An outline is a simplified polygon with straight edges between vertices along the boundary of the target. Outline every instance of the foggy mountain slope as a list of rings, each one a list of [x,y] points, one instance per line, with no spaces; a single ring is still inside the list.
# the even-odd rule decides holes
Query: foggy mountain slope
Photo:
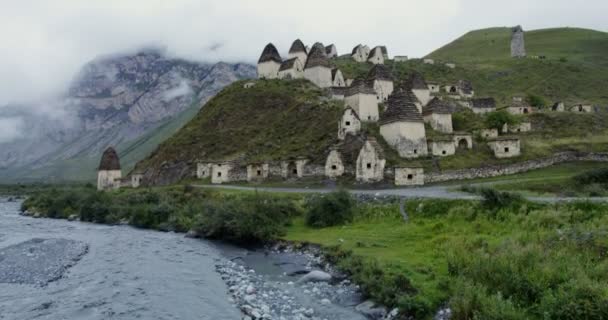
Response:
[[[189,119],[181,114],[193,108],[198,108],[225,86],[237,80],[255,77],[255,67],[244,64],[206,64],[165,57],[159,50],[146,50],[133,55],[111,56],[97,59],[84,66],[71,85],[64,98],[43,107],[13,106],[0,108],[0,119],[19,119],[19,137],[8,141],[0,141],[0,182],[43,180],[78,180],[89,179],[94,172],[96,159],[107,146],[122,146],[129,149],[132,158],[144,157],[146,153],[138,149],[137,145],[145,145],[147,150],[164,139],[163,133],[170,134],[168,128],[179,127]],[[153,133],[159,128],[166,128],[158,133]],[[138,141],[134,147],[129,145]],[[144,144],[141,138],[147,138]]]

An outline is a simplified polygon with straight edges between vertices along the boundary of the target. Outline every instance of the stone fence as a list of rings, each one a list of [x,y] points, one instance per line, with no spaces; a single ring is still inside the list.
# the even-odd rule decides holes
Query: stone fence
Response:
[[[585,161],[608,162],[608,153],[593,153],[571,152],[561,152],[547,158],[532,160],[506,165],[487,166],[487,167],[465,169],[437,172],[425,173],[425,184],[438,182],[442,182],[454,180],[466,180],[480,178],[484,178],[515,174],[543,168],[561,163],[579,161]]]

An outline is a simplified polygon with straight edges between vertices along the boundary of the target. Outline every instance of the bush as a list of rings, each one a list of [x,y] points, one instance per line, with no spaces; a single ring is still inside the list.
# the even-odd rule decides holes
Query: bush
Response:
[[[521,195],[506,192],[502,192],[487,188],[483,188],[479,191],[483,199],[482,202],[482,206],[487,209],[495,213],[497,211],[501,209],[518,209],[525,201]]]
[[[308,208],[306,216],[306,224],[312,227],[320,228],[338,225],[353,221],[354,216],[354,201],[349,193],[345,191],[338,191],[314,198],[308,203]]]
[[[536,107],[543,107],[548,105],[547,101],[542,97],[537,95],[532,94],[528,94],[526,98],[526,100],[531,106]]]
[[[518,123],[518,119],[513,115],[504,110],[502,111],[497,111],[491,112],[487,114],[484,122],[486,127],[501,130],[504,124],[506,124],[509,126],[514,125]]]
[[[596,169],[579,174],[572,178],[577,185],[582,186],[593,184],[608,184],[608,168],[603,168],[599,169]]]

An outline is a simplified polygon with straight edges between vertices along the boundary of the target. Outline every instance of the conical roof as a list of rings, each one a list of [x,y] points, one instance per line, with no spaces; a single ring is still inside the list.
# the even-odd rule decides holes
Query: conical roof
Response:
[[[320,43],[315,43],[309,53],[306,64],[305,69],[314,67],[319,66],[330,68],[329,62],[325,52],[325,47]]]
[[[428,90],[428,87],[426,82],[424,78],[421,73],[415,72],[410,75],[408,82],[412,89],[417,89],[419,90],[424,89]]]
[[[364,94],[369,94],[376,95],[376,93],[372,86],[364,79],[360,78],[356,78],[348,89],[346,93],[347,96],[350,96],[361,93]]]
[[[121,169],[118,155],[114,148],[110,147],[104,151],[104,152],[102,156],[98,170],[100,171],[119,170]]]
[[[298,39],[294,41],[289,51],[290,55],[292,53],[297,53],[302,52],[307,53],[306,48],[302,41],[299,39]]]
[[[387,104],[388,106],[385,112],[381,115],[379,123],[382,125],[400,121],[411,122],[423,122],[423,119],[416,106],[416,99],[409,90],[400,89],[389,96]]]
[[[270,61],[274,61],[278,63],[282,63],[282,60],[275,46],[271,43],[267,44],[262,53],[257,63],[261,63]]]
[[[423,110],[423,115],[436,114],[451,114],[452,107],[451,106],[448,102],[442,100],[436,97],[435,96]]]
[[[382,80],[393,81],[393,78],[391,72],[386,65],[381,64],[377,64],[372,67],[368,73],[368,79],[373,80]]]

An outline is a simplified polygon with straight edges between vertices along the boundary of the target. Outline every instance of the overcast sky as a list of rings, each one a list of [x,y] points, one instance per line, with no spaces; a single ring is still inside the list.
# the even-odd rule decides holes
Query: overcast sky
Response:
[[[308,44],[318,41],[337,44],[339,53],[347,52],[358,43],[387,45],[391,55],[422,56],[470,30],[495,26],[510,26],[521,24],[526,30],[562,26],[581,27],[608,31],[608,0],[587,0],[578,2],[570,0],[515,0],[501,1],[479,0],[317,0],[290,1],[286,0],[17,0],[0,0],[0,38],[3,42],[0,51],[0,106],[7,103],[42,100],[65,89],[70,80],[83,64],[99,55],[136,50],[143,46],[158,45],[165,46],[170,54],[189,59],[204,61],[255,62],[266,42],[274,42],[282,53],[287,51],[290,44],[296,37]]]

